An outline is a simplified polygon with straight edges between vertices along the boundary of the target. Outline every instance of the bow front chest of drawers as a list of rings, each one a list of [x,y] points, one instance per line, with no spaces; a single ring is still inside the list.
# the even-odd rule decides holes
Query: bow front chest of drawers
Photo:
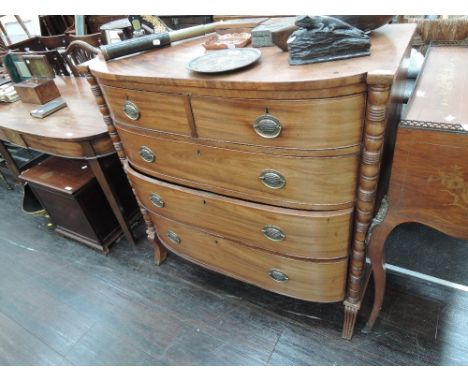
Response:
[[[88,77],[113,141],[138,200],[147,226],[148,237],[154,247],[156,264],[165,260],[167,249],[202,266],[272,291],[303,300],[319,302],[345,301],[343,337],[351,338],[365,283],[365,235],[378,203],[379,174],[381,170],[384,136],[392,130],[399,117],[399,96],[403,93],[409,47],[414,25],[386,25],[373,33],[371,56],[354,59],[301,66],[289,66],[287,54],[274,47],[262,48],[262,61],[245,70],[217,75],[203,75],[190,72],[187,66],[189,61],[205,52],[201,44],[206,38],[198,38],[166,48],[107,62],[99,57],[90,63]]]

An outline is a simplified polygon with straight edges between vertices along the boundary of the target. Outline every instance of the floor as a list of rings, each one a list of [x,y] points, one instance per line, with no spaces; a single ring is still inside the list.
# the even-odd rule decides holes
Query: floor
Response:
[[[144,236],[142,224],[136,228],[138,243],[135,250],[124,239],[112,247],[110,255],[106,257],[82,245],[61,237],[48,228],[45,218],[32,217],[21,212],[21,189],[17,184],[13,191],[8,191],[0,181],[0,365],[382,365],[468,365],[468,293],[393,274],[388,276],[388,289],[382,313],[374,331],[368,335],[360,333],[371,306],[372,284],[358,319],[355,335],[352,341],[341,340],[340,333],[343,315],[342,304],[319,304],[307,303],[274,294],[203,269],[173,255],[159,268],[152,263],[152,254]],[[430,271],[437,276],[468,285],[468,243],[452,239],[422,226],[410,224],[397,228],[387,242],[388,259],[393,263],[420,271]]]

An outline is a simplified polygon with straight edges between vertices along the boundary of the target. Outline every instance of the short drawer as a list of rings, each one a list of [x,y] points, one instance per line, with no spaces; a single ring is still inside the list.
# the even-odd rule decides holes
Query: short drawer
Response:
[[[165,217],[203,229],[230,239],[239,241],[260,248],[294,257],[314,259],[334,259],[347,257],[348,253],[352,209],[333,211],[306,211],[275,207],[235,199],[172,184],[148,177],[134,170],[128,164],[126,170],[139,199],[147,209]]]
[[[173,94],[131,90],[106,86],[102,86],[106,99],[107,104],[110,108],[114,119],[130,125],[166,132],[170,132],[190,136],[191,130],[186,110],[189,104],[188,96]]]
[[[360,144],[365,111],[365,97],[363,93],[354,95],[333,98],[300,100],[279,100],[257,99],[249,100],[214,97],[192,97],[191,102],[198,135],[203,138],[258,145],[288,148],[309,149],[325,149],[346,147]]]
[[[354,204],[358,162],[358,154],[338,156],[285,156],[230,149],[200,144],[190,140],[173,140],[154,135],[150,136],[138,133],[132,129],[117,127],[126,155],[133,166],[144,173],[179,184],[253,201],[293,208],[326,210],[350,207]]]
[[[156,227],[158,236],[165,246],[178,255],[213,270],[277,293],[303,300],[321,302],[334,302],[343,300],[344,296],[347,267],[347,259],[334,261],[318,262],[289,258],[251,247],[195,229],[194,227],[167,219],[150,211],[150,216]]]

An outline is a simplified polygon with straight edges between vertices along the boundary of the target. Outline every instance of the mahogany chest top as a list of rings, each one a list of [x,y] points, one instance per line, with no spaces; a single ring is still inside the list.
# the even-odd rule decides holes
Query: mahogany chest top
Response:
[[[138,86],[142,89],[153,84],[171,86],[185,86],[194,91],[193,87],[223,89],[254,90],[306,90],[330,88],[362,83],[370,73],[381,76],[388,77],[390,82],[397,73],[403,56],[408,47],[415,29],[414,24],[398,24],[394,25],[386,25],[372,32],[371,55],[350,60],[342,60],[310,65],[291,66],[288,62],[288,54],[275,47],[261,47],[262,57],[258,64],[249,69],[221,75],[203,75],[192,72],[186,67],[190,60],[205,53],[202,43],[207,37],[196,38],[189,41],[177,43],[170,47],[108,61],[97,58],[90,65],[91,72],[102,81],[109,80],[132,81],[126,85]]]

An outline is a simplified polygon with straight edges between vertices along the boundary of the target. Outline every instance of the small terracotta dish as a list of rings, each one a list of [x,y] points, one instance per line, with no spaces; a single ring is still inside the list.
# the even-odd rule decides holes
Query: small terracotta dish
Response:
[[[208,50],[215,50],[231,48],[241,48],[247,46],[251,41],[251,34],[246,32],[242,33],[217,34],[205,41],[202,45]]]

